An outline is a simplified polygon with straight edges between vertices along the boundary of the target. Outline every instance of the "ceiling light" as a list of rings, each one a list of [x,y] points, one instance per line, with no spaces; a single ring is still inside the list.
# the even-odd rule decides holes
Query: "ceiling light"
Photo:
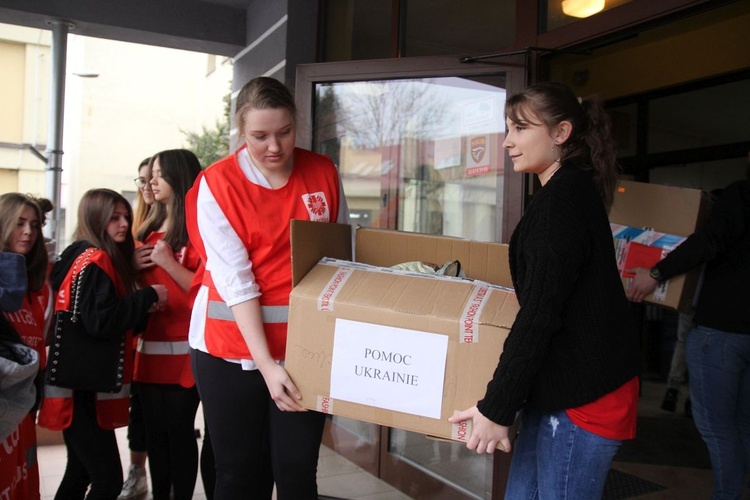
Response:
[[[562,0],[562,10],[566,15],[578,18],[585,18],[602,11],[605,5],[605,0]]]

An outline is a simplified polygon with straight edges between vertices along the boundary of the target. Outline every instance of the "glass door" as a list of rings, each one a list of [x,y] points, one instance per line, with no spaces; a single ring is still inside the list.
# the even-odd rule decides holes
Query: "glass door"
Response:
[[[376,227],[486,241],[505,241],[520,216],[524,177],[514,173],[502,147],[505,131],[503,111],[506,96],[523,85],[523,65],[460,64],[457,58],[424,59],[425,68],[414,68],[414,60],[396,60],[299,66],[296,92],[302,113],[311,120],[309,135],[301,134],[301,145],[330,156],[339,168],[353,223],[367,227]],[[491,498],[498,482],[492,457],[476,455],[460,444],[427,439],[424,435],[334,416],[327,427],[325,443],[376,476],[383,478],[413,498]]]

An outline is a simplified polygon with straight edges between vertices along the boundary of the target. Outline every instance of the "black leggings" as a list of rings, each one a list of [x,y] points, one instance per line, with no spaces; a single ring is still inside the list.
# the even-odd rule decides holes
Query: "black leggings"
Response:
[[[242,370],[241,365],[217,358],[203,352],[191,349],[191,361],[204,409],[215,458],[217,475],[214,500],[271,499],[275,480],[278,500],[318,499],[316,477],[318,457],[326,415],[316,412],[281,412],[273,402],[259,370]]]
[[[190,500],[193,495],[198,471],[198,448],[194,429],[195,415],[200,401],[195,387],[187,388],[178,385],[139,383],[138,389],[146,432],[149,467],[153,489],[153,500],[169,500],[172,488],[175,500]]]
[[[55,500],[78,500],[86,498],[88,500],[115,500],[121,492],[123,481],[122,467],[114,430],[103,430],[97,423],[94,394],[90,392],[74,391],[74,402],[72,424],[62,432],[67,451],[67,464],[63,478],[55,496]],[[91,489],[86,497],[86,491],[90,483]]]
[[[143,420],[143,414],[141,401],[138,392],[138,383],[131,383],[129,420],[127,432],[127,436],[129,444],[129,449],[133,452],[147,452],[147,443],[145,427]]]

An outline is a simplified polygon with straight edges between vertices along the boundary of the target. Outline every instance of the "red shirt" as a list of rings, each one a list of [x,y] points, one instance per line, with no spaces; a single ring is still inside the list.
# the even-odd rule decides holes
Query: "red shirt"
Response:
[[[616,440],[634,439],[636,432],[637,406],[639,391],[639,379],[635,377],[617,389],[588,404],[575,408],[566,410],[567,415],[574,424],[592,433],[605,438]]]

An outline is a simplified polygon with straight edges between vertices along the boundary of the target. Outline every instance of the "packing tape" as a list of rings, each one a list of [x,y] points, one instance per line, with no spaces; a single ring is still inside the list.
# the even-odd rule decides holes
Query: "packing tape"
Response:
[[[317,398],[316,410],[321,413],[328,414],[333,414],[333,399],[329,397],[318,395]]]
[[[471,435],[472,425],[472,420],[466,420],[452,424],[451,433],[451,439],[455,440],[460,442],[467,443]],[[460,412],[456,410],[453,414],[454,416]]]
[[[479,319],[490,295],[491,291],[490,287],[486,285],[477,285],[474,288],[468,300],[460,317],[459,326],[459,343],[477,343],[479,340]]]
[[[333,311],[335,299],[340,290],[355,270],[345,267],[339,267],[332,277],[325,286],[318,297],[317,302],[317,307],[318,311]]]

